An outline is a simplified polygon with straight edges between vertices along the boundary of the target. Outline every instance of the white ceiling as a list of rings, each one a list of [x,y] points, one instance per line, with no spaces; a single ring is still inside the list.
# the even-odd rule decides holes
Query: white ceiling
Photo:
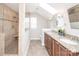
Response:
[[[52,15],[51,14],[42,8],[40,7],[38,3],[27,3],[26,6],[26,12],[35,13],[37,13],[46,18],[48,18]]]
[[[50,5],[57,10],[66,9],[68,9],[78,4],[79,3],[49,3],[49,5]]]
[[[35,12],[39,14],[48,19],[50,19],[51,16],[52,18],[52,14],[51,14],[39,6],[39,3],[27,3],[26,6],[26,12],[34,13]],[[60,11],[64,9],[68,9],[78,4],[76,3],[48,3],[50,6],[54,8],[58,11]]]
[[[51,14],[39,6],[39,3],[27,3],[26,6],[26,12],[35,13],[37,13],[41,15],[46,18],[50,18],[51,16]],[[68,9],[76,5],[78,3],[48,3],[49,5],[59,11],[59,10]],[[17,3],[6,3],[7,7],[8,6],[17,12],[19,11],[19,4]]]

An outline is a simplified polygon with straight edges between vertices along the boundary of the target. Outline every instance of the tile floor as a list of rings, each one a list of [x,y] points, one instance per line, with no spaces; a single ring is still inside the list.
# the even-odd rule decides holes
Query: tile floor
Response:
[[[41,41],[39,40],[31,40],[28,53],[27,55],[30,56],[48,56],[48,54],[44,46],[41,45]]]
[[[28,53],[27,56],[49,56],[44,46],[41,45],[41,41],[39,40],[31,40]],[[11,45],[7,47],[5,51],[7,57],[8,54],[9,55],[14,55],[18,56],[16,55],[18,52],[18,40],[14,40],[11,44]]]

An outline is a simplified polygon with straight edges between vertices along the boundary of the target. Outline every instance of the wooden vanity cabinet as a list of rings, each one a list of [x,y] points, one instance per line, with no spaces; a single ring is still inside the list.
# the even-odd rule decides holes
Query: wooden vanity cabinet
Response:
[[[68,50],[64,47],[58,42],[56,40],[52,40],[53,47],[52,45],[53,49],[52,47],[52,56],[67,56],[68,54]]]
[[[53,57],[54,55],[54,39],[50,40],[52,41],[51,46],[51,53]]]
[[[68,50],[60,44],[59,47],[59,55],[62,56],[68,56]]]
[[[44,42],[46,48],[47,50],[47,35],[45,33],[44,39],[45,37]]]
[[[51,45],[52,41],[51,43],[51,37],[48,37],[48,52],[50,56],[52,55],[51,52]]]
[[[79,54],[79,53],[75,53],[74,51],[74,53],[69,50],[66,48],[61,44],[53,38],[49,36],[49,35],[45,33],[45,42],[44,40],[45,44],[45,48],[46,48],[49,55],[52,56],[78,56]]]
[[[68,51],[68,56],[79,56],[79,52],[74,52]]]
[[[68,51],[68,56],[73,56],[71,51]]]
[[[55,56],[59,56],[59,43],[58,42],[54,40],[53,44],[54,42],[54,48],[53,46],[54,50],[53,49],[54,54],[53,55]]]
[[[49,55],[51,56],[52,55],[51,52],[51,45],[52,41],[51,43],[51,37],[46,34],[45,35],[45,46],[47,50]]]

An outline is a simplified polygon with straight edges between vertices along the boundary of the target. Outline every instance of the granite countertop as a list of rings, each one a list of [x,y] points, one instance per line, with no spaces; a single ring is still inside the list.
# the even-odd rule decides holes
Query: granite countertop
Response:
[[[55,32],[50,31],[46,31],[44,32],[53,38],[57,41],[63,46],[72,52],[75,53],[79,52],[79,41],[77,42],[78,44],[74,43],[76,42],[72,40],[71,39],[66,37],[62,37]],[[74,44],[70,44],[70,42],[69,43],[65,40],[73,41],[71,43],[74,42],[72,43]],[[64,41],[65,41],[65,42],[64,43]]]

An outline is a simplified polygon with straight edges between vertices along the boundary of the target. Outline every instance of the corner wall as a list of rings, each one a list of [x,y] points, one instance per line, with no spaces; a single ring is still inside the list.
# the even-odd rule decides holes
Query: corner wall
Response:
[[[26,56],[28,51],[30,41],[29,38],[29,28],[26,27],[28,27],[25,22],[28,20],[25,20],[25,4],[24,3],[20,3],[19,6],[19,45],[18,43],[19,47],[19,51],[18,49],[19,55],[20,56]]]

